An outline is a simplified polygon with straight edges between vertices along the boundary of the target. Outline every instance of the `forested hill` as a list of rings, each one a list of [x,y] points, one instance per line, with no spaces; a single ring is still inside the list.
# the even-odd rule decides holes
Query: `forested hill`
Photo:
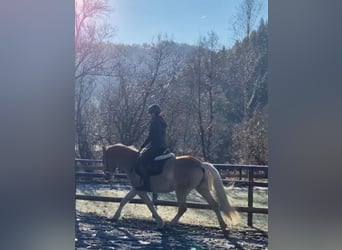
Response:
[[[76,116],[76,145],[78,157],[93,158],[97,145],[106,145],[118,142],[140,146],[145,138],[149,119],[146,113],[147,107],[152,103],[159,103],[163,109],[163,114],[168,124],[168,140],[170,148],[177,154],[189,154],[217,163],[268,164],[267,128],[268,100],[267,94],[268,74],[268,23],[261,22],[257,30],[241,41],[237,41],[233,47],[228,49],[221,45],[216,33],[211,32],[200,38],[196,46],[175,43],[160,36],[155,43],[140,45],[101,44],[96,48],[97,52],[89,56],[87,60],[81,62],[77,72],[81,77],[76,78]],[[97,64],[93,62],[103,62],[100,67],[93,67],[91,74],[81,74]]]

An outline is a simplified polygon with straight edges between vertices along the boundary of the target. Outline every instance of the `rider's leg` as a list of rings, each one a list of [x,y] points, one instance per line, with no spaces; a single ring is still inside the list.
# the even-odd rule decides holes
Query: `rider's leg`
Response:
[[[150,187],[149,182],[149,174],[148,167],[149,161],[150,163],[154,156],[154,149],[152,148],[148,148],[140,157],[138,161],[137,172],[141,178],[142,180],[142,185],[136,187],[136,190],[149,191]]]
[[[157,156],[161,154],[164,150],[164,148],[158,148],[150,147],[152,148],[148,148],[141,156],[139,160],[141,170],[139,175],[142,177],[143,183],[143,184],[135,189],[139,190],[150,191],[150,173],[149,169],[151,169],[153,163],[153,159]]]

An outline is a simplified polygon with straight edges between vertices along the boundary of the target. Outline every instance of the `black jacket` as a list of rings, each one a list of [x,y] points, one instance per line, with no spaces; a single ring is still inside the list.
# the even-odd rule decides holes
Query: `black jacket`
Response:
[[[149,134],[147,138],[141,147],[143,148],[147,146],[148,145],[153,148],[165,148],[167,147],[166,142],[166,129],[167,125],[165,121],[162,116],[156,115],[158,116],[153,117],[150,124],[149,130]]]

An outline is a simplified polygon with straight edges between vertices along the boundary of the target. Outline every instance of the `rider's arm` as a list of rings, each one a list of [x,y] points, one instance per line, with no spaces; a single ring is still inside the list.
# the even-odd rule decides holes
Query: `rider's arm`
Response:
[[[142,149],[147,146],[147,144],[151,142],[151,136],[153,131],[151,130],[153,130],[152,127],[153,127],[151,122],[149,129],[149,133],[148,136],[144,142],[141,146],[141,150]]]

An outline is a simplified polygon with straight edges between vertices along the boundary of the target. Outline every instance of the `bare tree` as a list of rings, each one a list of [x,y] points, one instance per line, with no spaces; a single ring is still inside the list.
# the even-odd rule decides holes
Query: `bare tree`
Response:
[[[180,60],[179,56],[173,49],[174,43],[166,38],[158,37],[157,41],[143,47],[131,48],[123,47],[120,51],[120,56],[117,57],[118,65],[115,71],[116,78],[111,81],[105,90],[102,100],[102,109],[104,125],[107,129],[106,135],[108,136],[107,142],[119,141],[126,144],[141,143],[143,135],[147,128],[149,119],[146,115],[147,108],[151,103],[156,102],[162,105],[168,101],[168,94],[171,87],[176,78],[179,68]]]
[[[243,0],[239,6],[238,5],[237,13],[234,20],[232,25],[235,36],[237,40],[241,40],[247,38],[248,38],[252,31],[255,27],[258,21],[259,16],[263,6],[262,0]]]
[[[216,99],[220,91],[219,91],[222,72],[222,59],[219,54],[218,45],[218,37],[214,32],[210,32],[207,37],[201,37],[199,42],[189,60],[187,73],[189,78],[190,86],[190,93],[189,97],[192,101],[193,118],[195,122],[198,133],[199,142],[201,146],[201,154],[204,159],[210,161],[213,159],[213,150],[215,146],[214,134],[218,132],[216,125],[216,118],[217,114],[216,109]]]
[[[106,23],[104,19],[111,11],[106,0],[75,0],[75,7],[75,79],[75,112],[76,134],[76,142],[78,146],[79,157],[86,158],[92,158],[92,153],[91,146],[89,142],[90,128],[90,122],[86,112],[96,85],[96,81],[94,76],[107,75],[113,73],[113,66],[110,61],[109,53],[106,53],[108,49],[105,43],[113,34],[113,29]]]
[[[239,7],[238,12],[233,26],[238,42],[235,44],[238,49],[238,57],[235,61],[235,65],[231,66],[236,68],[235,73],[235,80],[241,90],[242,98],[242,104],[243,108],[242,113],[242,122],[237,126],[235,126],[235,145],[239,144],[242,149],[236,158],[238,159],[239,163],[247,163],[251,161],[251,149],[252,137],[251,133],[256,132],[253,128],[253,121],[257,112],[255,103],[256,99],[256,94],[267,77],[267,71],[263,74],[255,74],[259,70],[258,68],[266,54],[260,54],[251,36],[255,33],[254,29],[260,15],[260,12],[263,6],[261,0],[244,0]]]
[[[75,79],[78,79],[82,77],[96,75],[107,75],[112,72],[112,68],[109,62],[111,58],[105,53],[107,48],[103,45],[107,41],[114,35],[114,29],[109,24],[105,22],[105,19],[111,11],[108,4],[108,0],[76,0],[75,27],[75,49],[76,53],[75,60]]]

